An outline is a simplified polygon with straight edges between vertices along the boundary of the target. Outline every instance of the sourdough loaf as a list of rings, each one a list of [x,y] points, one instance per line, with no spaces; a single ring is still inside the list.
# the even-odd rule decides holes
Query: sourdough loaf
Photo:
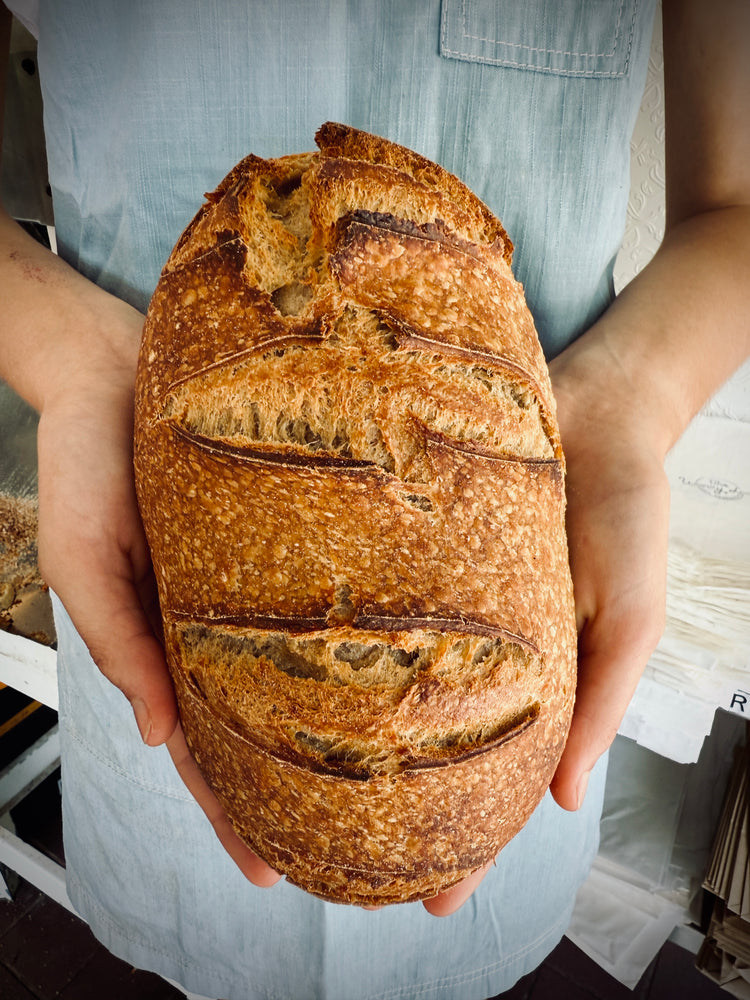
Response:
[[[574,698],[576,633],[564,527],[563,460],[548,372],[522,289],[511,274],[511,241],[494,215],[456,177],[402,146],[331,122],[317,133],[318,152],[267,160],[250,155],[232,170],[188,226],[166,264],[148,311],[137,379],[135,458],[137,490],[160,593],[167,653],[188,745],[242,839],[290,881],[326,899],[371,905],[430,897],[485,864],[522,828],[548,786],[566,738]]]

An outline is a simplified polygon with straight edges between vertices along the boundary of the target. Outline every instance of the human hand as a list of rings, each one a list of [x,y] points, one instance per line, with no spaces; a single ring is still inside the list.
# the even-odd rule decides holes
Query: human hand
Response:
[[[221,843],[248,879],[260,886],[271,885],[281,877],[246,847],[234,832],[220,805],[202,778],[188,750],[178,720],[177,706],[160,639],[158,601],[149,552],[137,507],[133,478],[132,433],[135,367],[143,316],[115,299],[107,301],[108,336],[60,373],[59,387],[45,398],[39,422],[39,548],[41,574],[61,599],[100,670],[130,701],[142,738],[151,747],[165,742],[178,772],[211,823]]]
[[[60,596],[103,673],[129,698],[146,744],[166,743],[179,773],[211,822],[222,844],[252,883],[271,886],[280,877],[239,840],[219,804],[203,780],[185,744],[162,647],[156,635],[158,608],[148,549],[138,513],[132,477],[132,417],[135,352],[123,359],[108,351],[88,361],[42,411],[39,433],[40,473],[40,552],[44,576]],[[566,373],[558,362],[556,386],[561,426],[568,464],[568,526],[579,623],[581,630],[578,700],[569,742],[551,788],[558,802],[567,809],[580,805],[584,777],[614,736],[641,671],[660,633],[663,613],[668,492],[662,466],[639,429],[639,420],[623,420],[623,411],[612,406],[612,391],[601,393],[607,404],[597,416],[590,385]],[[480,884],[490,864],[459,884],[423,904],[431,915],[446,916],[460,908]],[[128,316],[134,345],[138,343],[142,316]]]
[[[663,435],[659,433],[658,417],[634,402],[614,360],[594,337],[570,348],[551,365],[564,453],[566,457],[567,528],[579,634],[577,694],[574,715],[567,743],[550,788],[560,807],[575,811],[582,803],[590,771],[613,740],[643,670],[663,631],[666,590],[666,554],[669,512],[669,486],[663,467]],[[490,864],[424,905],[435,916],[448,916],[465,903],[490,869]]]
[[[134,310],[113,304],[120,313],[116,342],[135,346],[112,351],[106,343],[62,372],[56,392],[43,400],[38,431],[39,489],[39,551],[42,576],[60,597],[99,668],[130,700],[144,742],[152,746],[165,742],[177,725],[177,708],[161,645],[154,631],[158,621],[158,603],[153,585],[149,554],[137,510],[132,471],[132,425],[135,358],[143,318]]]
[[[550,364],[567,467],[567,530],[579,636],[576,704],[567,744],[550,787],[559,806],[572,811],[581,806],[592,767],[613,741],[639,679],[663,631],[666,595],[666,566],[669,513],[669,487],[663,464],[667,434],[660,422],[659,408],[635,392],[610,349],[594,337],[579,341]]]

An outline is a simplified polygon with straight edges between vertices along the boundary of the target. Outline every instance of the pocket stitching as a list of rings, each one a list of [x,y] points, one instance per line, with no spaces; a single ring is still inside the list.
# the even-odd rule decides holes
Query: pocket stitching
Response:
[[[588,76],[601,78],[625,76],[628,70],[632,51],[634,29],[639,3],[635,0],[631,20],[631,29],[622,70],[570,69],[541,66],[529,61],[525,62],[500,56],[496,58],[469,53],[449,47],[448,38],[448,20],[445,16],[441,20],[441,51],[446,56],[468,61],[491,65],[506,66],[512,68],[533,70],[537,72],[570,76]],[[622,32],[623,14],[625,0],[620,0],[615,33],[611,51],[599,53],[584,53],[567,50],[554,49],[532,46],[469,34],[466,28],[466,0],[461,0],[462,37],[477,42],[534,52],[582,58],[598,58],[611,59],[615,55],[619,38]]]

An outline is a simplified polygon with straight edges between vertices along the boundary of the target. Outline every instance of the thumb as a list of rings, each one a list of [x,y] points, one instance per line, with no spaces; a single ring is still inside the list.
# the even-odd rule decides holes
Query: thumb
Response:
[[[45,578],[62,602],[97,666],[105,677],[121,690],[130,702],[143,742],[154,747],[166,742],[174,731],[178,721],[176,700],[163,649],[153,630],[127,560],[120,555],[121,566],[113,571],[111,562],[106,567],[97,559],[84,566],[79,558],[75,573],[62,576],[58,582],[59,573],[48,571]]]
[[[39,517],[38,542],[40,573],[62,602],[99,669],[130,701],[144,742],[150,745],[165,743],[177,725],[177,707],[164,653],[147,613],[155,587],[149,551],[137,505],[132,464],[132,388],[129,371],[120,381],[101,378],[94,364],[94,376],[79,383],[67,380],[60,392],[51,394],[41,413],[37,432]]]
[[[585,626],[580,638],[576,702],[567,742],[550,787],[553,797],[562,808],[575,811],[583,804],[589,775],[597,761],[613,742],[642,673],[657,641],[656,630],[646,632],[643,617],[626,622],[620,621],[617,628],[600,623]]]
[[[130,701],[142,739],[146,745],[155,746],[166,742],[174,731],[178,720],[176,700],[162,646],[155,636],[135,588],[130,580],[110,576],[102,582],[98,602],[91,596],[87,607],[94,609],[83,617],[79,630],[94,660],[101,671]]]

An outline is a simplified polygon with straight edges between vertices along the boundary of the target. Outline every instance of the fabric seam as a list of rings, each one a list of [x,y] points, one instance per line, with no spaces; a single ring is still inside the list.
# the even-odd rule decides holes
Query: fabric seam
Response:
[[[179,802],[194,803],[194,799],[186,790],[184,794],[162,785],[151,782],[145,782],[136,778],[102,754],[83,738],[77,727],[69,721],[72,717],[69,693],[63,685],[59,684],[59,698],[63,719],[61,729],[64,735],[69,737],[85,752],[93,759],[130,784],[134,786]],[[64,661],[64,654],[60,653],[59,657]]]
[[[499,56],[494,57],[465,52],[449,46],[448,35],[448,16],[443,16],[441,27],[441,55],[475,63],[527,70],[550,75],[603,79],[624,77],[629,69],[633,43],[633,34],[639,3],[635,0],[630,25],[631,29],[622,70],[609,70],[588,68],[574,69],[540,66],[533,62]],[[611,53],[584,53],[567,50],[536,47],[469,34],[466,29],[466,0],[461,3],[463,25],[462,34],[464,38],[492,44],[496,47],[501,46],[535,52],[583,58],[601,58],[612,59],[617,49],[617,38],[621,32],[622,14],[625,0],[620,0],[615,39]]]
[[[482,42],[488,42],[497,46],[501,45],[509,48],[524,49],[531,52],[547,53],[553,55],[567,55],[585,58],[612,58],[617,50],[618,42],[621,31],[622,17],[624,5],[624,0],[620,0],[617,16],[616,26],[613,44],[610,52],[580,52],[571,50],[553,49],[524,45],[520,43],[511,42],[470,34],[467,30],[466,0],[462,0],[461,4],[463,28],[462,34],[464,38]]]
[[[426,983],[419,987],[400,987],[369,995],[365,1000],[398,1000],[403,997],[418,998],[441,989],[471,983],[500,970],[531,952],[551,937],[563,933],[569,922],[568,914],[525,947],[504,959],[463,975],[443,978]],[[147,953],[167,959],[174,967],[205,974],[206,969],[180,951],[181,960],[176,960],[172,953],[156,946],[148,939],[139,935],[126,932],[100,905],[72,870],[67,873],[68,887],[84,899],[102,926],[106,928],[111,939],[116,938],[140,948]],[[237,976],[228,976],[219,969],[211,968],[211,977],[232,987],[237,985]],[[284,994],[263,992],[263,1000],[294,1000],[291,996]]]
[[[85,887],[73,870],[66,873],[66,881],[69,889],[86,901],[87,907],[95,916],[101,926],[106,927],[110,938],[117,937],[128,944],[136,946],[151,954],[165,959],[177,967],[203,972],[205,967],[192,960],[181,951],[182,961],[176,960],[172,952],[156,946],[151,940],[136,933],[128,932],[108,913]],[[228,976],[219,969],[211,967],[211,977],[230,985],[235,982],[235,977]],[[287,1000],[278,994],[267,994],[267,1000]]]
[[[187,792],[183,795],[165,786],[143,781],[138,779],[95,750],[84,740],[80,736],[75,728],[65,725],[65,731],[87,754],[124,780],[137,787],[173,800],[192,804],[195,800]]]

